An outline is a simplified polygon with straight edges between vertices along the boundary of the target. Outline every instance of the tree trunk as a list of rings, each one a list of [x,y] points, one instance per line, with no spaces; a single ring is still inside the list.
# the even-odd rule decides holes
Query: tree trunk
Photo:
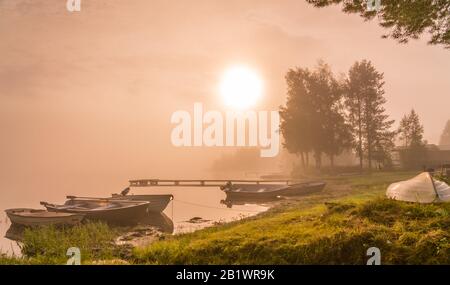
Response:
[[[358,100],[358,140],[358,152],[360,163],[360,172],[364,171],[363,170],[363,160],[362,141],[362,127],[361,108],[361,103],[359,99]]]
[[[305,161],[304,152],[303,151],[300,153],[301,157],[302,168],[305,169]]]
[[[314,155],[316,166],[317,169],[321,169],[321,152],[315,152]]]
[[[334,155],[332,154],[329,156],[330,160],[330,166],[331,170],[334,170]]]
[[[368,166],[370,172],[372,169],[372,143],[371,139],[368,134],[367,145],[368,162]]]

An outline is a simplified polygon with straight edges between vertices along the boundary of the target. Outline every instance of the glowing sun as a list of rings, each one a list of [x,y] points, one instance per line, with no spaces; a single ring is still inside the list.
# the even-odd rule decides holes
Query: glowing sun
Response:
[[[226,70],[220,84],[220,93],[225,104],[229,107],[237,109],[245,109],[255,105],[262,95],[263,84],[261,79],[256,72],[251,69],[244,66],[235,66]]]

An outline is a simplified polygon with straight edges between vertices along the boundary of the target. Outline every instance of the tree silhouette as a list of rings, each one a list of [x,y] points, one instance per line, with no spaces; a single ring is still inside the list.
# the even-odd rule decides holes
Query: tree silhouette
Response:
[[[364,60],[360,62],[357,62],[350,68],[345,88],[345,103],[347,111],[347,117],[352,129],[355,139],[355,149],[359,157],[360,163],[360,169],[362,170],[364,157],[367,158],[369,170],[371,169],[375,150],[378,155],[387,152],[386,150],[382,151],[380,148],[392,145],[385,140],[389,139],[393,139],[394,134],[389,130],[394,122],[388,119],[383,106],[386,102],[384,95],[384,82],[382,73],[377,72],[370,61]],[[376,160],[380,161],[379,156]]]
[[[391,30],[387,34],[383,35],[384,38],[389,37],[396,39],[401,43],[406,43],[411,39],[416,39],[426,32],[430,35],[429,43],[434,45],[441,44],[450,49],[450,1],[446,0],[380,0],[380,9],[371,11],[367,8],[369,0],[307,0],[308,3],[312,4],[316,7],[324,7],[336,4],[342,4],[342,10],[346,13],[354,13],[358,14],[366,20],[371,20],[377,17],[381,26]]]
[[[289,70],[286,76],[286,80],[288,88],[288,97],[286,106],[280,108],[281,126],[281,131],[285,139],[284,146],[290,153],[294,153],[301,156],[303,167],[308,166],[309,160],[309,153],[313,151],[316,167],[321,168],[321,158],[322,154],[328,155],[333,166],[334,156],[339,154],[345,149],[349,147],[352,139],[349,126],[346,123],[344,116],[341,102],[342,94],[342,89],[335,78],[328,65],[320,61],[315,70],[311,71],[306,68],[299,68]]]
[[[440,141],[439,145],[450,145],[450,120],[448,120],[442,134],[441,133]]]
[[[423,144],[423,135],[424,129],[422,125],[420,124],[420,120],[418,115],[413,108],[410,113],[402,118],[400,122],[398,131],[400,138],[404,143],[404,147],[418,146]]]
[[[425,162],[426,158],[426,154],[425,143],[423,137],[424,129],[420,122],[419,116],[413,108],[410,113],[406,115],[401,119],[398,131],[400,138],[403,142],[404,149],[401,154],[401,159],[404,165],[408,168],[416,168],[422,166]]]

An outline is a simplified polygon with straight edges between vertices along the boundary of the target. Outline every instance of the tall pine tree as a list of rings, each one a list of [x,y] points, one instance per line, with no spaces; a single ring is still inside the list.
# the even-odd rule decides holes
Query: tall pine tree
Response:
[[[441,133],[440,141],[439,145],[444,145],[449,146],[450,144],[450,120],[448,120],[442,134]]]
[[[413,108],[410,113],[406,115],[401,119],[398,131],[400,138],[403,142],[404,147],[408,148],[410,147],[423,145],[423,135],[424,129],[422,125],[420,124],[420,120],[418,114]]]
[[[352,127],[356,143],[355,148],[359,157],[361,171],[363,168],[363,161],[366,157],[368,164],[368,168],[371,169],[375,154],[386,153],[388,151],[380,149],[393,144],[385,142],[393,139],[393,133],[390,129],[394,121],[389,119],[385,112],[384,104],[386,103],[383,78],[383,74],[378,72],[374,67],[370,61],[364,60],[360,62],[357,62],[350,68],[345,89],[345,104],[347,108],[348,120]],[[376,160],[380,160],[379,156]]]
[[[426,156],[426,152],[425,143],[423,137],[424,129],[420,122],[419,116],[413,108],[410,113],[406,115],[401,119],[398,131],[400,140],[402,140],[404,149],[403,150],[400,157],[403,163],[406,168],[417,168],[421,167],[425,164]]]

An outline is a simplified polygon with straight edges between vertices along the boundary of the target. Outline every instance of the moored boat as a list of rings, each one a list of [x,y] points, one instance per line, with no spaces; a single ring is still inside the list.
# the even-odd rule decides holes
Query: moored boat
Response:
[[[87,199],[96,200],[115,201],[119,200],[130,201],[142,201],[149,202],[148,204],[147,211],[150,213],[162,213],[167,206],[173,199],[173,195],[169,194],[145,195],[130,195],[116,194],[112,194],[111,198],[105,198],[85,197],[67,196],[68,199]]]
[[[80,213],[66,213],[50,212],[45,210],[41,210],[22,208],[18,208],[16,209],[10,209],[4,210],[11,221],[12,225],[13,224],[25,226],[34,226],[57,225],[73,225],[77,224],[81,222],[85,215]]]
[[[169,194],[151,195],[128,195],[116,194],[112,194],[112,198],[109,199],[120,200],[141,201],[145,201],[149,202],[148,209],[149,212],[156,213],[161,213],[173,199],[173,195]]]
[[[297,183],[288,185],[282,184],[236,184],[228,183],[220,188],[226,193],[228,199],[273,199],[279,196],[291,196],[302,195],[315,192],[321,191],[325,187],[326,183],[318,181],[319,182],[309,182]]]
[[[149,202],[145,201],[137,201],[102,199],[94,199],[75,198],[67,200],[63,205],[57,205],[44,202],[40,203],[47,208],[48,211],[55,212],[71,213],[84,214],[87,219],[104,221],[114,223],[125,223],[143,216],[147,214],[147,210]]]
[[[222,199],[219,203],[227,206],[227,208],[231,208],[234,206],[252,205],[256,204],[262,206],[262,205],[266,205],[274,202],[283,200],[284,198],[280,196],[265,198],[238,198],[230,197],[230,195],[227,195],[226,199]]]

